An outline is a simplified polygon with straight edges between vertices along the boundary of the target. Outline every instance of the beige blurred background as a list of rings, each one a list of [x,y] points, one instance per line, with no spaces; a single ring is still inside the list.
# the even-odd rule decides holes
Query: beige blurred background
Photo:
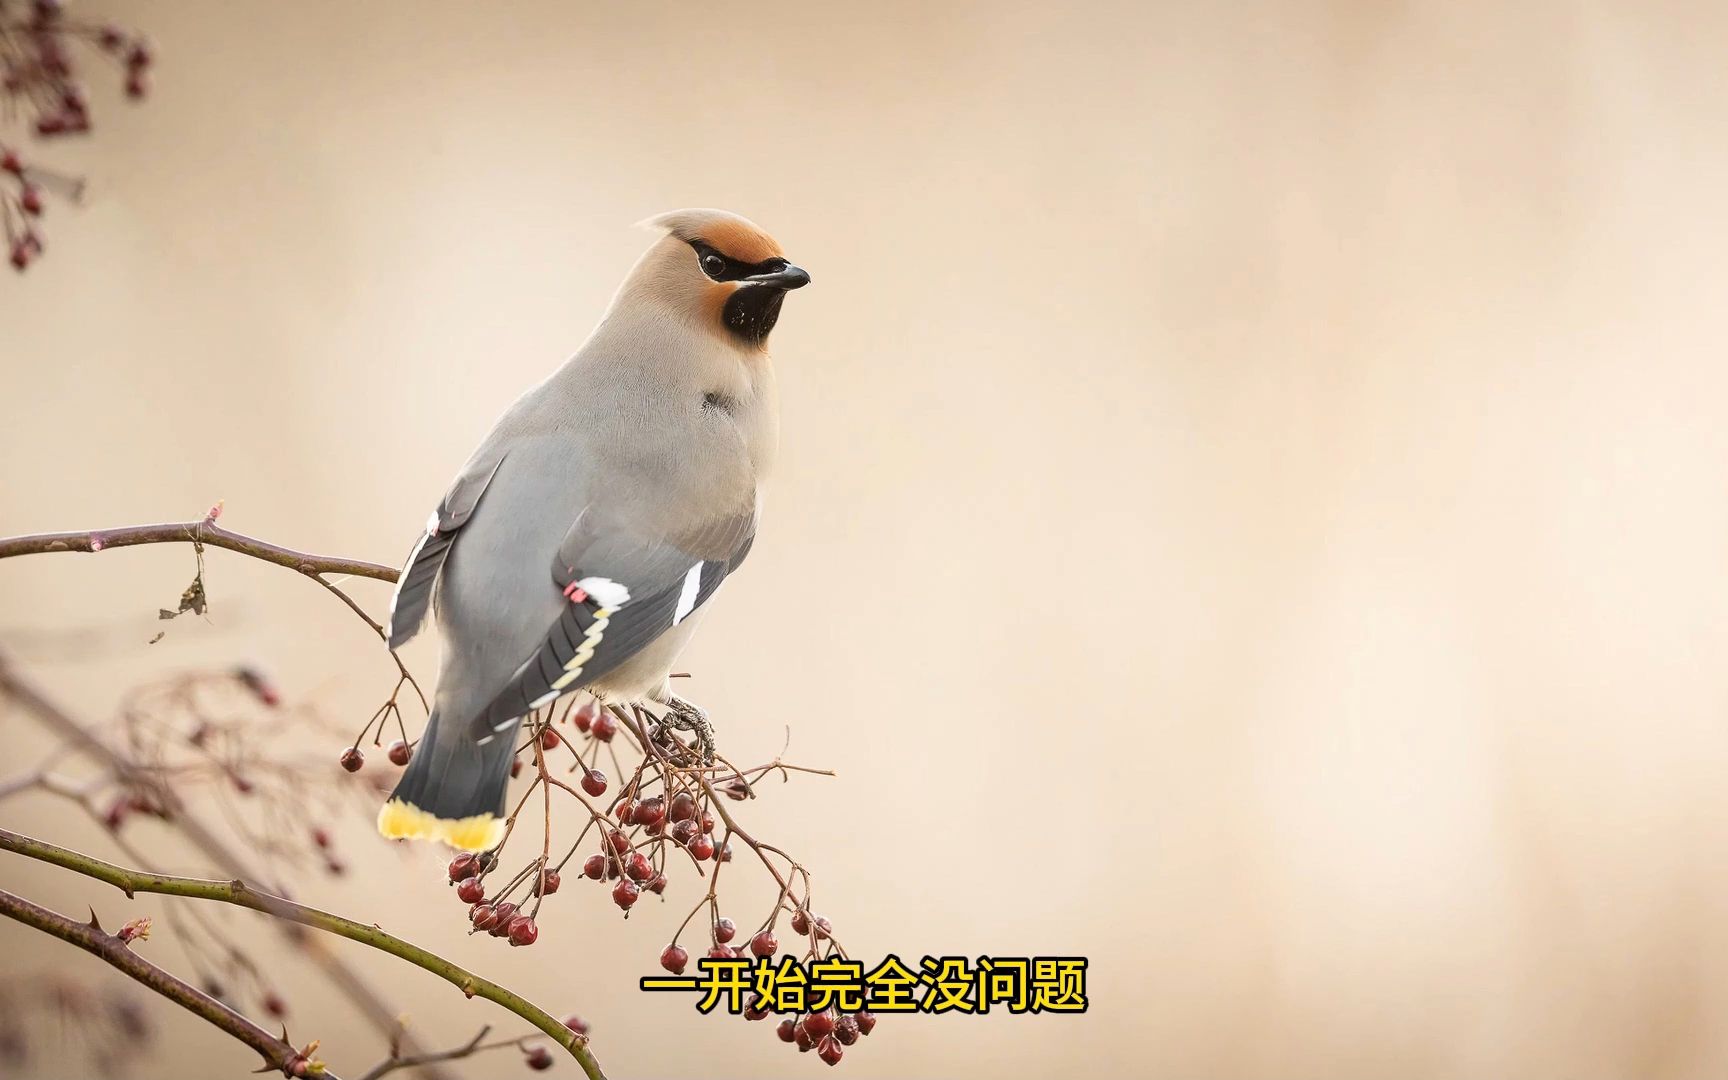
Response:
[[[1093,960],[1087,1016],[893,1019],[841,1064],[853,1077],[1586,1078],[1721,1076],[1728,1067],[1728,624],[1728,308],[1722,304],[1728,108],[1722,10],[1678,3],[906,4],[162,3],[107,6],[153,34],[162,57],[156,97],[136,111],[100,95],[96,138],[52,151],[95,183],[86,209],[52,209],[49,257],[1,287],[5,408],[0,433],[0,533],[188,518],[226,497],[225,524],[293,546],[393,562],[497,411],[579,345],[646,237],[628,225],[672,206],[722,205],[763,222],[813,274],[774,336],[784,398],[783,460],[755,557],[718,603],[687,662],[732,754],[765,760],[792,727],[792,757],[841,772],[774,791],[750,819],[814,866],[824,907],[855,953],[1084,954]],[[185,584],[188,552],[158,548],[0,563],[0,640],[39,681],[94,718],[153,672],[250,660],[356,727],[391,677],[365,630],[295,575],[219,552],[209,558],[214,613],[147,648],[155,610]],[[594,1025],[596,1051],[613,1076],[811,1076],[766,1030],[634,990],[689,901],[647,906],[623,923],[597,889],[559,897],[533,950],[466,940],[434,852],[395,857],[356,815],[342,839],[356,872],[304,883],[308,900],[378,920]],[[508,1015],[358,949],[345,951],[436,1037],[452,1040]],[[357,1074],[380,1044],[296,959],[281,960],[296,1036],[321,1036],[333,1063]],[[145,1075],[241,1076],[255,1057],[161,1008],[173,1045],[144,1062]],[[65,909],[154,910],[11,857],[0,880]],[[5,971],[108,971],[32,934],[0,926]],[[24,800],[0,809],[9,824],[114,853],[56,803]],[[101,655],[69,658],[47,632],[100,628]],[[20,764],[46,745],[24,719],[3,719]],[[468,1062],[464,1076],[524,1075],[508,1055]]]

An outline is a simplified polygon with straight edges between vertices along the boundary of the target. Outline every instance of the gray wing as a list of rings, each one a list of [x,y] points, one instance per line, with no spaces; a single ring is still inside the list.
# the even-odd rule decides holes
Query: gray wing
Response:
[[[425,531],[409,554],[392,597],[390,613],[385,630],[389,648],[397,649],[414,637],[423,624],[431,603],[435,585],[460,529],[470,518],[504,458],[505,450],[483,452],[470,461],[428,520]]]
[[[586,510],[564,538],[553,564],[550,585],[568,600],[533,656],[527,657],[507,684],[474,720],[475,738],[485,738],[541,705],[604,676],[699,608],[749,553],[755,534],[756,512],[753,504],[719,514],[693,528],[667,535],[653,522]]]

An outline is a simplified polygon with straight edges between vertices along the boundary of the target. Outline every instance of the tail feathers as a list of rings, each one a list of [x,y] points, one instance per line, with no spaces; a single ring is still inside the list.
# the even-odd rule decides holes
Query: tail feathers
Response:
[[[505,833],[504,806],[515,744],[512,737],[498,737],[483,745],[473,742],[458,724],[453,730],[441,731],[440,714],[435,709],[424,735],[398,785],[378,815],[379,832],[389,838],[435,839],[467,851],[485,851],[500,844]]]

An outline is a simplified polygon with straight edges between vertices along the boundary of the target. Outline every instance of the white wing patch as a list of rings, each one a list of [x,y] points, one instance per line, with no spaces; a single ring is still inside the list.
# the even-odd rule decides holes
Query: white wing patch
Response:
[[[602,607],[615,611],[630,601],[630,590],[623,584],[604,577],[593,576],[581,579],[575,583]]]
[[[691,567],[684,578],[680,595],[678,599],[672,621],[672,625],[677,626],[693,611],[699,594],[703,564],[699,562]]]

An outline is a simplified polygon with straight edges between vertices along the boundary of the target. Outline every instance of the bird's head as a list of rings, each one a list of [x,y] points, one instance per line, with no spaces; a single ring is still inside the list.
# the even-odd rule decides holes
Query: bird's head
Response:
[[[809,273],[788,261],[778,243],[757,225],[738,215],[714,209],[688,209],[669,212],[642,223],[665,234],[644,256],[625,285],[625,291],[673,308],[685,317],[734,344],[751,349],[761,348],[777,321],[785,294],[810,282]]]

